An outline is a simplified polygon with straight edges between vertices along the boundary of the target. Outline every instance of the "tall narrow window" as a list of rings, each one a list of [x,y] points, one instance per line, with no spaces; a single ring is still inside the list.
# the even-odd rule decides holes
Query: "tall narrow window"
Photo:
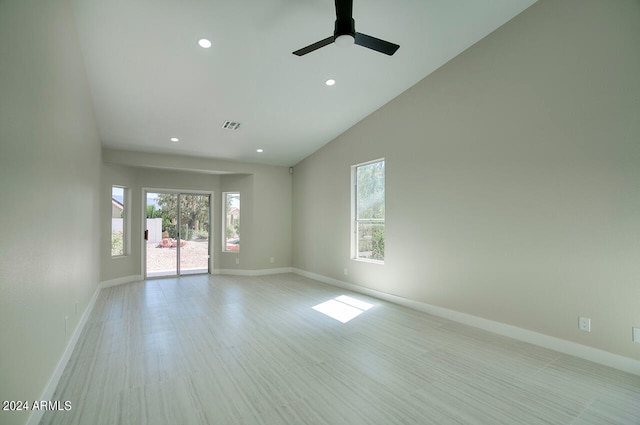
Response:
[[[352,166],[353,180],[353,234],[354,258],[375,262],[384,262],[385,204],[385,161],[382,159],[358,165]]]
[[[111,224],[112,233],[111,238],[111,254],[113,257],[118,256],[122,256],[126,255],[127,231],[126,217],[127,213],[127,188],[118,186],[112,186],[111,201],[111,207],[112,211]]]
[[[225,209],[224,214],[225,220],[224,227],[225,231],[224,238],[223,250],[229,252],[238,252],[240,249],[240,193],[229,193],[225,192],[223,195],[223,204]]]

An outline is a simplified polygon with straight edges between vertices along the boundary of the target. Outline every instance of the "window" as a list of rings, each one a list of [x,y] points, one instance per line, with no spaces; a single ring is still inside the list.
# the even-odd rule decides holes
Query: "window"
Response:
[[[122,256],[126,255],[127,237],[127,226],[126,222],[127,212],[127,188],[118,186],[112,186],[111,201],[112,216],[111,219],[111,228],[112,232],[111,239],[111,257]]]
[[[240,193],[223,193],[224,216],[225,220],[224,227],[225,231],[223,245],[223,251],[232,252],[238,252],[240,249]]]
[[[377,262],[384,262],[385,199],[385,160],[381,159],[352,167],[353,191],[353,250],[355,259]]]

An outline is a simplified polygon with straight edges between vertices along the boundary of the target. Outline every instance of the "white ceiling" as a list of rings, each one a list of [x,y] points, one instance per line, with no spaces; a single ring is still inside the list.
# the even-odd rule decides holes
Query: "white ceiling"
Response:
[[[77,23],[103,146],[145,152],[172,153],[278,165],[293,165],[318,149],[531,5],[536,0],[354,0],[353,13],[357,31],[401,45],[393,57],[358,46],[340,47],[333,44],[302,57],[292,55],[293,51],[332,35],[335,16],[334,2],[330,0],[74,0]],[[221,129],[225,120],[241,122],[239,130],[233,131]],[[196,41],[203,37],[209,38],[214,46],[203,50]],[[330,88],[323,83],[331,77],[338,82]],[[180,137],[180,143],[170,142],[170,137]]]

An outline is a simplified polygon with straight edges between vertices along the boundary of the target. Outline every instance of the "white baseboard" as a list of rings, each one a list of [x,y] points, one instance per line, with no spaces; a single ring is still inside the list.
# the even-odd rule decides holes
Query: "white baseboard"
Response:
[[[214,269],[213,274],[222,274],[244,276],[257,276],[292,272],[318,281],[408,307],[420,311],[518,340],[591,361],[627,372],[640,375],[640,361],[528,330],[459,312],[386,293],[295,268],[287,267],[280,268],[256,270]],[[135,275],[101,282],[98,286],[84,312],[60,360],[44,390],[41,395],[40,400],[52,400],[56,387],[90,315],[101,289],[131,282],[143,280],[143,276]],[[32,411],[27,421],[27,425],[38,425],[45,411]]]
[[[59,381],[67,365],[82,332],[93,309],[101,289],[99,284],[92,297],[84,311],[73,334],[70,339],[68,344],[54,371],[38,400],[52,400]],[[38,425],[44,414],[44,410],[32,410],[32,411],[25,425]]]
[[[110,287],[124,284],[144,280],[143,275],[134,275],[130,276],[127,276],[119,278],[109,280],[101,282],[98,289],[102,289]]]
[[[101,282],[97,287],[91,299],[79,321],[73,334],[70,339],[68,344],[53,373],[39,399],[40,400],[53,400],[55,390],[73,352],[80,336],[93,309],[101,289],[132,282],[143,280],[143,277],[139,275],[134,275]],[[31,412],[26,424],[29,425],[37,425],[42,418],[44,411],[36,410]]]
[[[248,276],[258,276],[275,274],[292,273],[293,269],[290,267],[283,267],[285,268],[261,269],[256,270],[234,269],[213,269],[211,275],[225,275]],[[142,275],[132,275],[101,282],[98,288],[102,289],[133,282],[137,282],[145,279]]]
[[[277,274],[288,273],[292,273],[293,269],[290,267],[285,267],[283,268],[264,269],[254,270],[232,269],[214,269],[212,274],[217,275],[224,275],[247,276],[257,276]]]
[[[633,374],[640,375],[640,361],[598,349],[521,328],[459,312],[386,293],[299,269],[293,267],[293,273],[325,283],[408,307],[420,311],[515,339],[594,362]]]

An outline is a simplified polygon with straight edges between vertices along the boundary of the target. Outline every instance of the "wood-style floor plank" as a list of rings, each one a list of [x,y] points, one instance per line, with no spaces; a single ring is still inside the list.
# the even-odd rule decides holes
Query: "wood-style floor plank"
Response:
[[[41,425],[91,424],[100,425],[248,424],[252,425],[307,424],[329,425],[352,424],[565,425],[640,425],[640,377],[351,292],[291,274],[259,277],[197,276],[139,282],[103,289],[56,390],[53,400],[70,401],[73,409],[66,412],[45,412]],[[345,324],[311,308],[344,294],[374,306]]]

